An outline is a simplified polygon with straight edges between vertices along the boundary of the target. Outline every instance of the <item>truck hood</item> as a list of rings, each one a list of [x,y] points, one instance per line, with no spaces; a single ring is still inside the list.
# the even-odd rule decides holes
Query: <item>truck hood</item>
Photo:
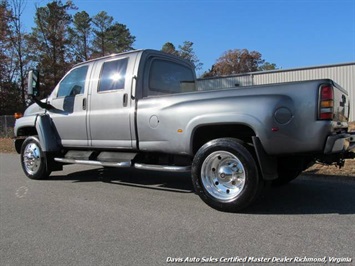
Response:
[[[44,109],[39,106],[35,103],[31,104],[26,110],[25,109],[24,116],[29,116],[38,114],[42,114],[44,111]],[[47,99],[42,99],[41,102],[45,102],[46,100]]]

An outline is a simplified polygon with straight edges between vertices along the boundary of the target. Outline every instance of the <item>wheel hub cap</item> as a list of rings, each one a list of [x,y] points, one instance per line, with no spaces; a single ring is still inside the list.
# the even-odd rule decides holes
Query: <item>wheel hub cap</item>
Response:
[[[38,170],[40,167],[41,162],[40,151],[39,147],[36,144],[32,143],[26,146],[24,153],[24,158],[23,156],[24,164],[26,171],[30,174],[35,174]]]
[[[201,170],[201,177],[204,187],[210,195],[222,201],[228,202],[234,200],[242,191],[245,185],[246,177],[245,170],[240,160],[233,154],[229,152],[225,151],[218,151],[212,153],[207,157],[203,163]]]

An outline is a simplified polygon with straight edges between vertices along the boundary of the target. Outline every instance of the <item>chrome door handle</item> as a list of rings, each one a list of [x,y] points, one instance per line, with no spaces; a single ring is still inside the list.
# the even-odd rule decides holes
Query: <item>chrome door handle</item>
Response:
[[[128,103],[128,95],[126,92],[123,96],[123,107],[127,107]]]
[[[83,110],[86,110],[86,98],[83,98],[83,101],[82,106]]]

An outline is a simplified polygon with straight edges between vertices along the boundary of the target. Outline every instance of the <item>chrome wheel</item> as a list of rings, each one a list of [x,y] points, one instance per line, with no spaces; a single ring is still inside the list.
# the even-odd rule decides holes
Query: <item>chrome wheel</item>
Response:
[[[48,167],[47,160],[47,155],[42,150],[40,142],[37,136],[31,136],[26,138],[21,147],[21,165],[27,177],[37,180],[44,179],[48,177],[51,172]]]
[[[23,163],[25,170],[28,174],[32,175],[36,174],[39,170],[42,164],[41,153],[40,149],[37,144],[32,142],[32,143],[27,144],[24,150],[23,157]]]
[[[239,159],[234,154],[227,151],[215,151],[210,154],[203,162],[201,169],[201,180],[204,187],[209,194],[213,197],[219,200],[224,202],[228,202],[232,201],[242,192],[246,182],[246,174],[245,169],[243,165]]]

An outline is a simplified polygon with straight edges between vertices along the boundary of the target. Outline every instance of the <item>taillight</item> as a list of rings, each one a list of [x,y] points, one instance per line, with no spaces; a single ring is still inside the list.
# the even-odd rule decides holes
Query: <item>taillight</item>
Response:
[[[331,120],[333,119],[334,109],[334,93],[333,88],[334,87],[329,84],[325,84],[320,87],[319,96],[319,108],[318,119],[323,120]]]

